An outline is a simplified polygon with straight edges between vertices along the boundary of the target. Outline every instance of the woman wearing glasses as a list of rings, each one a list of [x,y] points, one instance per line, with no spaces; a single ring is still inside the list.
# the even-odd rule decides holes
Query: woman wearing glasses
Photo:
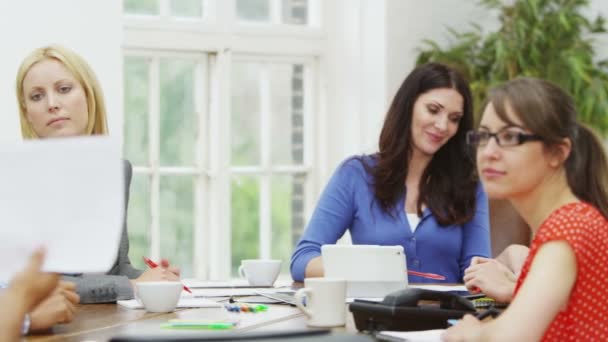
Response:
[[[348,229],[354,244],[385,245],[402,245],[405,251],[408,269],[420,275],[409,275],[409,282],[437,282],[437,277],[448,283],[461,283],[464,271],[474,256],[488,257],[490,253],[488,208],[487,198],[480,185],[465,140],[465,134],[473,125],[471,93],[467,83],[460,74],[446,66],[432,63],[418,67],[405,79],[392,102],[385,119],[379,141],[379,151],[375,154],[348,158],[338,167],[321,196],[310,221],[292,256],[291,273],[294,280],[301,281],[306,277],[323,277],[321,245],[334,244]]]
[[[482,324],[471,316],[467,316],[456,326],[447,330],[443,337],[447,341],[534,341],[539,340],[558,341],[608,341],[608,220],[608,164],[602,144],[590,129],[578,123],[573,99],[556,85],[539,79],[521,78],[506,83],[491,91],[478,131],[469,133],[467,142],[477,148],[477,165],[484,188],[491,198],[508,198],[532,229],[534,236],[529,253],[517,282],[513,300],[507,310],[490,323]]]

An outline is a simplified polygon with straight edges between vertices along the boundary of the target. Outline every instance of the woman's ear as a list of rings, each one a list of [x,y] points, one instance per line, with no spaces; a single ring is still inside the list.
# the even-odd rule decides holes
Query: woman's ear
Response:
[[[551,166],[556,168],[563,164],[570,154],[572,149],[572,141],[568,138],[564,138],[561,143],[555,146],[552,151],[549,163]]]

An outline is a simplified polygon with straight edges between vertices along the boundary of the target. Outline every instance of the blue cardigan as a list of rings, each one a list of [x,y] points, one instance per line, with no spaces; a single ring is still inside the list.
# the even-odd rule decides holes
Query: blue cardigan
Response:
[[[408,269],[423,272],[436,273],[446,277],[445,283],[463,283],[464,270],[469,266],[472,256],[490,257],[490,248],[488,202],[487,197],[480,184],[477,191],[475,214],[472,220],[462,225],[440,226],[428,208],[423,211],[423,215],[414,233],[411,231],[404,208],[405,193],[400,197],[396,204],[393,217],[383,211],[375,199],[372,176],[366,171],[360,161],[350,157],[338,167],[321,196],[305,231],[297,245],[291,259],[291,275],[295,281],[303,281],[306,267],[311,259],[320,255],[321,246],[325,244],[334,244],[349,229],[353,244],[384,245],[400,245],[404,248]],[[409,275],[409,282],[423,283],[439,281]],[[374,159],[370,156],[363,156],[368,165],[375,165]]]

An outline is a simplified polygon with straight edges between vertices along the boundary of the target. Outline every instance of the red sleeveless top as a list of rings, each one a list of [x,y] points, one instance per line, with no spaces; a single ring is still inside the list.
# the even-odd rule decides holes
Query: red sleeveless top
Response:
[[[531,245],[529,254],[523,267],[515,289],[515,296],[530,270],[531,263],[540,247],[545,243],[558,240],[567,242],[573,250],[576,258],[577,276],[567,306],[560,311],[544,333],[542,341],[608,341],[608,222],[596,208],[587,203],[578,202],[565,205],[556,210],[542,223]]]

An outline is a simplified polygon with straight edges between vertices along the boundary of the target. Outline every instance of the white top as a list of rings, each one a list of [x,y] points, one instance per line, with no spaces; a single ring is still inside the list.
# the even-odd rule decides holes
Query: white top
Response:
[[[420,221],[420,217],[415,213],[406,213],[407,217],[412,233],[415,232],[416,229]]]

